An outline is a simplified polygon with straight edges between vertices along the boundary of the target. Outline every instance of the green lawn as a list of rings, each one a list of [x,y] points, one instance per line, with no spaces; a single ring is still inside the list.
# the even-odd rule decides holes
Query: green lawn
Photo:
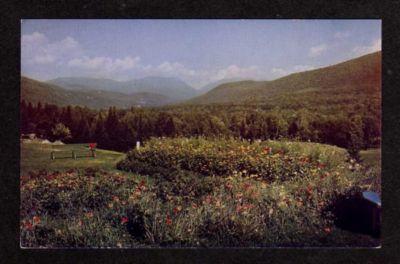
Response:
[[[20,165],[21,171],[21,175],[28,173],[30,171],[35,171],[43,169],[50,170],[63,170],[73,168],[101,168],[114,170],[116,163],[125,157],[125,153],[99,149],[96,150],[96,158],[90,157],[79,157],[75,160],[71,158],[72,154],[72,150],[78,151],[80,153],[90,153],[86,144],[70,144],[60,145],[44,144],[36,142],[30,143],[21,143],[21,161]],[[56,157],[66,157],[53,160],[51,160],[51,151],[56,151]],[[63,151],[59,153],[57,153],[58,151]]]
[[[381,166],[381,149],[379,148],[375,149],[369,149],[361,151],[360,150],[360,155],[363,163],[365,166],[376,167],[380,168]]]

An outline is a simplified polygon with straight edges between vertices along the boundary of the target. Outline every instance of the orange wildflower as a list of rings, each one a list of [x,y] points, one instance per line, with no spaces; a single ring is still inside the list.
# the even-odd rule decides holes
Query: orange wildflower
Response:
[[[265,154],[268,154],[272,152],[272,148],[270,147],[265,147],[263,151]]]
[[[40,223],[40,218],[38,216],[34,216],[33,219],[33,224],[36,225]]]

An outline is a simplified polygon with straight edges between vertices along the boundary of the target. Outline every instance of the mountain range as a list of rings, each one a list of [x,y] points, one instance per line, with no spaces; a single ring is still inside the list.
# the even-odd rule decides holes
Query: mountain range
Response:
[[[147,77],[139,79],[134,79],[127,81],[118,81],[110,79],[98,78],[74,77],[64,77],[62,78],[58,78],[47,81],[48,83],[53,84],[66,89],[76,91],[76,90],[83,91],[101,90],[126,94],[144,93],[158,94],[169,98],[171,102],[174,101],[179,101],[191,98],[198,95],[198,91],[183,81],[177,78],[167,77]]]
[[[171,103],[171,99],[163,95],[145,92],[138,92],[128,95],[123,93],[100,90],[68,90],[62,87],[52,84],[35,80],[25,77],[21,77],[21,99],[34,104],[39,102],[51,104],[55,104],[60,106],[73,105],[86,106],[95,109],[107,108],[111,106],[115,106],[119,108],[128,108],[134,106],[157,106]]]
[[[308,71],[296,73],[271,81],[261,81],[226,79],[211,83],[197,90],[177,78],[149,77],[122,82],[109,79],[79,78],[75,77],[54,79],[47,82],[41,82],[25,77],[21,77],[21,99],[34,103],[40,102],[61,105],[79,105],[97,109],[112,106],[120,108],[127,108],[133,106],[160,106],[168,104],[187,105],[232,104],[268,104],[274,106],[283,106],[292,107],[296,104],[300,106],[306,102],[311,102],[316,105],[320,105],[323,101],[328,104],[339,101],[345,104],[347,100],[351,100],[363,97],[376,100],[380,99],[381,83],[381,52],[375,52],[364,56],[330,66]]]

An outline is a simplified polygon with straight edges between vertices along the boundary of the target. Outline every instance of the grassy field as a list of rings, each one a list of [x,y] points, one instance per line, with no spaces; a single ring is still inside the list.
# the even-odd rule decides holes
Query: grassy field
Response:
[[[370,149],[366,150],[360,151],[360,154],[362,162],[364,165],[372,167],[381,167],[381,149]]]
[[[21,175],[28,173],[30,171],[36,171],[45,169],[48,170],[62,170],[74,168],[98,168],[110,170],[116,169],[115,168],[116,163],[125,157],[125,154],[118,152],[99,149],[96,150],[96,158],[90,157],[78,157],[76,160],[71,158],[73,150],[81,153],[85,153],[89,154],[87,144],[69,144],[61,145],[43,144],[39,142],[33,142],[29,143],[21,143]],[[51,152],[56,151],[56,157],[65,157],[63,158],[58,158],[54,160],[51,159]]]

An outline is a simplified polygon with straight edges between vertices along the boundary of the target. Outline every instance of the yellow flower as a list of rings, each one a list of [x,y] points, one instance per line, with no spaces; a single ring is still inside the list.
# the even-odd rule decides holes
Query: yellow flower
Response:
[[[268,213],[270,217],[272,215],[274,211],[273,208],[270,208]]]
[[[279,207],[286,207],[287,205],[287,203],[283,201],[280,201],[278,204]]]

